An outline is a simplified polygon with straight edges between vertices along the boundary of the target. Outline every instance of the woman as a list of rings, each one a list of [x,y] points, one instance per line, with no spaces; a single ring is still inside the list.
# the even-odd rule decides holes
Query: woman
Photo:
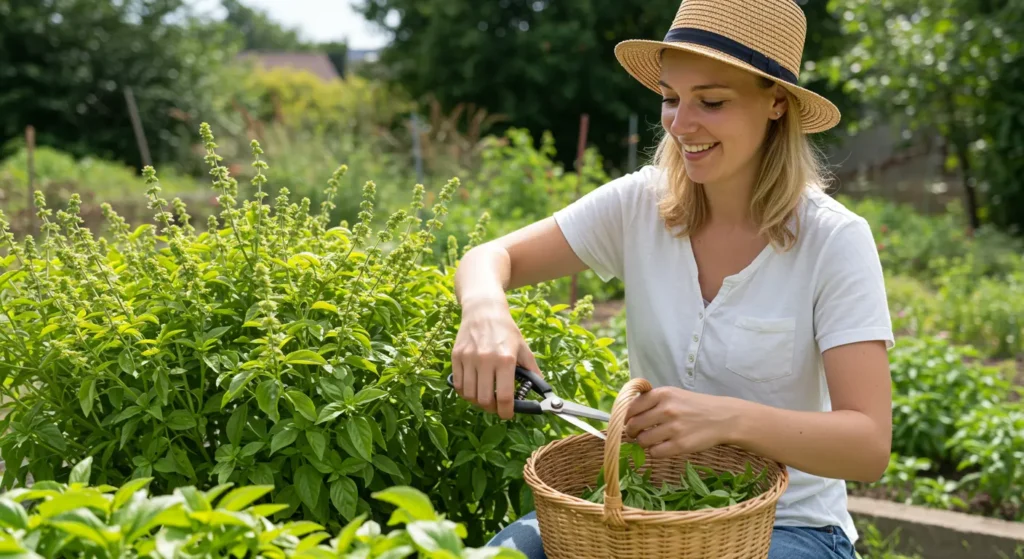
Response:
[[[648,379],[655,388],[634,400],[625,430],[654,456],[693,452],[728,442],[788,465],[791,483],[778,505],[770,558],[853,558],[857,533],[847,509],[846,480],[870,482],[879,479],[888,465],[891,440],[891,394],[887,351],[894,343],[880,262],[868,223],[822,192],[822,179],[806,134],[828,130],[839,122],[839,112],[831,102],[796,85],[806,29],[804,14],[792,0],[684,0],[664,41],[626,41],[615,48],[617,59],[631,75],[662,96],[663,135],[652,165],[601,186],[554,215],[468,252],[456,273],[456,293],[464,313],[452,354],[454,385],[462,397],[503,418],[511,418],[515,363],[542,373],[510,315],[504,291],[591,269],[603,279],[622,278],[626,287],[627,331],[631,375]],[[491,544],[516,547],[532,558],[544,556],[535,519],[531,515],[502,530]]]

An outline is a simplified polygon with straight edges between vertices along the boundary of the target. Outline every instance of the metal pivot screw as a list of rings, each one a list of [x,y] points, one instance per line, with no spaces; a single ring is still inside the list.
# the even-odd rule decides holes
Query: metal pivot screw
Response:
[[[561,409],[563,406],[563,401],[559,398],[555,397],[557,398],[552,398],[551,402],[551,407],[556,410]]]

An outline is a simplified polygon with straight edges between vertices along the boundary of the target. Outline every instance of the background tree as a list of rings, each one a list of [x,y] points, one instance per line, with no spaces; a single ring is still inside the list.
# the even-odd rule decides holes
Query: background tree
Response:
[[[182,0],[57,0],[49,2],[27,2],[16,0],[0,0],[0,127],[0,142],[9,154],[20,142],[27,124],[36,127],[38,144],[56,147],[80,156],[86,154],[123,161],[138,168],[142,163],[126,105],[125,88],[132,87],[154,163],[169,161],[195,135],[192,129],[184,130],[181,116],[203,114],[218,80],[218,68],[232,54],[221,24],[193,21]]]
[[[392,32],[392,40],[381,56],[381,75],[400,84],[417,97],[433,96],[448,108],[465,101],[508,116],[507,126],[526,127],[538,138],[545,129],[554,133],[559,161],[570,166],[575,158],[580,114],[590,114],[589,143],[596,146],[613,166],[625,167],[630,113],[639,115],[641,146],[651,146],[660,123],[660,99],[626,74],[613,56],[614,45],[628,38],[663,38],[679,5],[679,0],[653,0],[636,4],[619,0],[500,0],[492,3],[473,0],[366,0],[357,8],[366,17]],[[832,14],[806,0],[810,29],[805,61],[834,54],[843,40],[828,27]],[[387,24],[391,13],[398,13],[397,24]],[[812,86],[820,90],[825,84]]]
[[[227,14],[224,20],[232,29],[241,34],[244,50],[303,50],[309,47],[308,43],[302,39],[297,30],[285,27],[268,16],[265,11],[252,8],[237,0],[220,0]]]
[[[904,126],[909,140],[919,133],[940,133],[950,150],[945,169],[958,172],[965,188],[965,205],[971,230],[976,229],[981,223],[980,203],[976,188],[984,170],[977,167],[987,153],[1005,153],[1020,138],[1019,133],[1005,128],[997,120],[1013,103],[1001,89],[992,87],[1012,68],[1021,63],[1021,40],[1017,31],[1022,23],[1020,6],[1013,3],[989,0],[830,0],[827,8],[844,22],[840,31],[854,42],[851,48],[820,65],[818,71],[833,84],[845,83],[845,90],[859,97],[871,110],[861,122],[864,127],[883,119]],[[1019,200],[1020,181],[1012,189],[1000,184],[1005,200]],[[1024,213],[1024,204],[1005,211],[1011,215]],[[987,134],[996,144],[990,146],[985,140]]]

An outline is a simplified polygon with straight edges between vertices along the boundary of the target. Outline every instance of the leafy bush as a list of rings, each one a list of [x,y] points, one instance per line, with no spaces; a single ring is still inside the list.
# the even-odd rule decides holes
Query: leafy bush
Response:
[[[486,211],[489,217],[482,234],[487,238],[492,238],[512,231],[535,221],[548,217],[580,196],[609,181],[610,177],[604,172],[601,158],[594,148],[587,150],[580,173],[567,171],[555,161],[554,139],[550,133],[543,134],[540,145],[534,145],[533,138],[527,130],[512,127],[503,137],[490,137],[485,140],[479,168],[461,201],[465,204],[453,211],[450,232],[461,242],[473,229],[470,224],[476,222],[478,211]],[[591,295],[600,301],[621,297],[625,291],[620,279],[604,283],[591,270],[578,275],[578,293]],[[561,300],[567,300],[570,281],[568,277],[552,283],[553,296]]]
[[[990,510],[1016,520],[1024,520],[1024,500],[1019,489],[1024,481],[1024,413],[1019,402],[1002,402],[998,404],[983,403],[974,409],[969,409],[957,422],[957,430],[949,440],[949,445],[959,460],[958,469],[970,471],[960,482],[973,494],[986,494]]]
[[[947,264],[951,261],[972,256],[974,277],[1001,277],[1014,271],[1024,269],[1024,241],[987,226],[978,229],[973,237],[968,234],[964,225],[967,221],[963,210],[959,203],[950,204],[944,213],[937,215],[926,215],[915,211],[909,206],[874,198],[855,200],[840,195],[838,198],[852,210],[867,219],[872,227],[884,270],[892,274],[906,275],[927,281],[943,273]]]
[[[69,153],[46,146],[38,146],[33,153],[34,175],[33,188],[42,191],[50,202],[56,205],[66,205],[72,194],[77,192],[82,198],[82,217],[90,224],[102,223],[100,201],[107,202],[122,211],[142,216],[147,210],[137,191],[140,180],[135,170],[121,163],[108,161],[92,157],[76,158]],[[28,217],[32,204],[27,198],[28,178],[28,152],[22,148],[0,163],[0,207],[17,216]],[[167,194],[186,198],[206,193],[203,185],[190,177],[168,172],[161,180]],[[21,220],[12,219],[15,226],[22,226]]]
[[[464,546],[465,528],[438,514],[425,494],[409,487],[395,486],[371,494],[383,506],[394,509],[388,526],[401,526],[384,533],[380,524],[360,514],[332,536],[324,527],[309,520],[274,524],[268,516],[288,506],[280,504],[254,504],[274,489],[267,485],[242,486],[235,488],[229,483],[203,491],[192,486],[178,488],[168,495],[150,495],[147,490],[152,478],[137,478],[118,488],[110,485],[90,486],[91,457],[76,465],[67,484],[50,481],[37,482],[31,489],[17,488],[0,495],[0,542],[4,555],[31,558],[83,557],[112,558],[146,556],[156,558],[250,556],[289,558],[383,557],[509,558],[524,558],[520,552],[503,548],[472,549]]]
[[[890,354],[893,388],[893,451],[901,455],[928,458],[939,461],[949,458],[946,443],[956,430],[957,420],[980,405],[1002,401],[1009,393],[1010,385],[997,368],[984,366],[977,361],[978,352],[967,346],[954,346],[936,337],[902,338]]]
[[[387,132],[415,106],[406,94],[391,86],[355,75],[336,80],[325,80],[307,71],[281,67],[268,69],[254,68],[249,72],[241,86],[240,101],[248,110],[248,117],[261,122],[281,122],[294,129],[317,130],[330,134],[349,131],[360,135]]]
[[[273,500],[289,505],[274,517],[314,519],[330,527],[368,513],[379,519],[381,512],[370,506],[372,493],[393,484],[408,485],[439,499],[454,520],[466,523],[471,544],[532,507],[529,491],[521,478],[522,466],[532,449],[569,431],[536,415],[508,421],[478,413],[444,383],[460,310],[450,290],[459,246],[449,242],[447,266],[419,263],[434,244],[459,181],[453,178],[441,189],[431,210],[424,209],[425,188],[416,186],[409,207],[395,212],[378,231],[373,229],[375,183],[365,184],[359,221],[332,227],[328,218],[344,167],[333,175],[319,213],[312,212],[308,198],[294,203],[285,188],[271,205],[262,204],[269,169],[254,141],[257,200],[236,201],[238,184],[220,163],[209,127],[202,130],[221,210],[200,234],[192,228],[185,205],[176,203],[174,224],[153,169],[146,169],[147,195],[158,225],[133,228],[106,207],[113,238],[97,240],[78,223],[78,197],[56,215],[37,194],[43,237],[16,245],[0,219],[0,241],[11,253],[0,262],[0,390],[9,412],[1,422],[0,455],[7,463],[3,487],[26,480],[68,479],[69,465],[94,456],[98,483],[118,485],[149,476],[156,491],[224,483],[274,485]],[[571,309],[546,303],[546,286],[509,293],[511,310],[548,380],[563,396],[609,408],[621,373],[607,343],[579,325],[592,309],[588,299]]]
[[[978,277],[972,270],[973,258],[969,256],[961,261],[954,261],[945,266],[945,272],[935,280],[939,286],[938,295],[942,329],[949,332],[953,341],[977,345],[988,355],[994,357],[1013,357],[1024,352],[1024,268],[1002,278]]]
[[[904,276],[887,275],[886,284],[893,325],[902,334],[912,336],[941,336],[951,342],[972,345],[984,356],[996,358],[1010,358],[1024,353],[1024,270],[1001,278],[975,277],[970,268],[971,256],[963,261],[949,264],[944,272],[930,281],[938,287],[932,288],[925,282]]]

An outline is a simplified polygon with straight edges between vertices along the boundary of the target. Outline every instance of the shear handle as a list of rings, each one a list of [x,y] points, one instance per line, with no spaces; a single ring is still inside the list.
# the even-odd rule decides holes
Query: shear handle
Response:
[[[550,393],[553,392],[553,388],[535,373],[523,367],[517,365],[515,371],[516,377],[524,383],[517,392],[525,395],[526,391],[533,390],[545,397]],[[514,401],[514,412],[523,414],[538,415],[544,413],[542,406],[540,401],[521,399],[517,397]],[[454,374],[450,374],[447,379],[447,384],[454,389]]]
[[[553,392],[553,388],[547,383],[536,373],[519,365],[517,365],[515,369],[516,376],[525,382],[529,382],[531,386],[529,387],[545,397]]]

